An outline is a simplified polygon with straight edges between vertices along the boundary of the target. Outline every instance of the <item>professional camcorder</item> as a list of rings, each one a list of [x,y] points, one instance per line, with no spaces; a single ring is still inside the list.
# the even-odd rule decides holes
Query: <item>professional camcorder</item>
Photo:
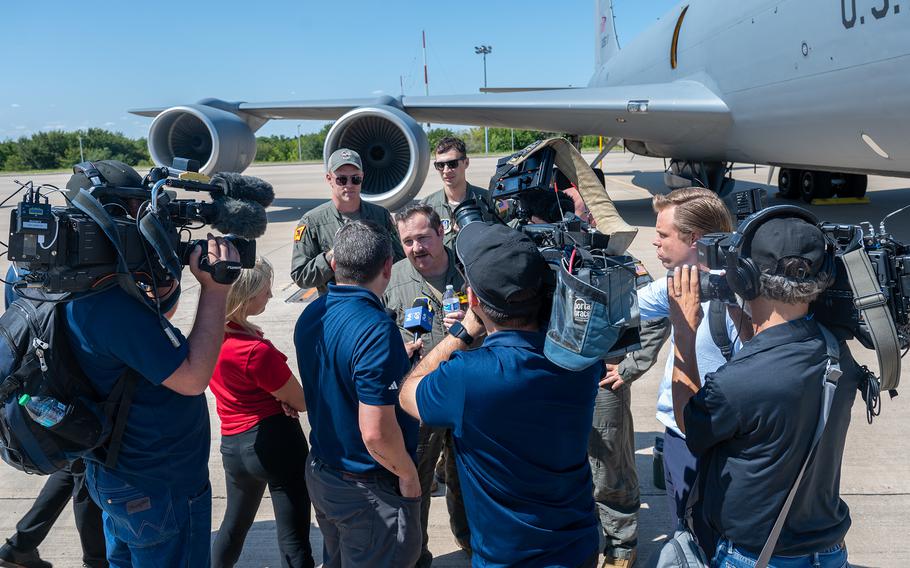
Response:
[[[882,220],[877,231],[870,222],[854,225],[819,222],[809,211],[789,205],[772,208],[800,217],[817,226],[824,234],[829,247],[830,262],[821,270],[833,273],[833,282],[810,306],[810,312],[816,320],[847,338],[855,338],[865,347],[876,351],[879,359],[881,376],[879,380],[882,389],[894,391],[899,382],[899,349],[906,351],[910,344],[910,247],[897,240],[886,228],[886,220],[906,208],[891,213]],[[700,272],[700,292],[702,300],[720,300],[734,305],[739,301],[730,280],[743,276],[743,266],[740,256],[744,239],[750,221],[758,214],[759,206],[742,220],[736,233],[719,233],[706,235],[696,243]],[[762,202],[749,199],[754,204]]]
[[[490,183],[490,199],[494,202],[508,200],[514,203],[513,220],[509,224],[532,240],[551,267],[551,277],[545,284],[545,305],[550,306],[547,337],[547,356],[559,365],[569,368],[596,354],[598,359],[614,358],[640,347],[637,298],[635,294],[637,275],[635,260],[627,255],[607,255],[610,237],[593,229],[575,214],[571,198],[555,190],[554,180],[557,171],[554,167],[558,151],[574,151],[536,143],[516,153],[500,159]],[[472,222],[483,222],[482,210],[473,199],[461,204],[454,212],[455,223],[461,228]]]
[[[130,275],[140,287],[159,287],[179,279],[183,267],[189,263],[190,252],[199,244],[203,250],[199,268],[212,272],[216,280],[227,277],[206,261],[207,240],[190,240],[188,231],[209,225],[225,234],[240,252],[242,267],[253,267],[256,254],[255,239],[264,233],[267,223],[265,208],[275,199],[272,187],[261,179],[230,173],[216,174],[211,178],[198,173],[198,162],[177,159],[173,167],[154,167],[144,178],[127,166],[116,161],[84,162],[76,165],[66,193],[67,207],[51,206],[48,196],[59,189],[47,185],[36,187],[31,183],[21,184],[20,191],[25,190],[24,198],[11,213],[8,257],[29,272],[14,286],[18,289],[39,288],[44,292],[78,294],[99,290],[118,280],[117,276]],[[177,199],[177,189],[208,194],[211,200]]]

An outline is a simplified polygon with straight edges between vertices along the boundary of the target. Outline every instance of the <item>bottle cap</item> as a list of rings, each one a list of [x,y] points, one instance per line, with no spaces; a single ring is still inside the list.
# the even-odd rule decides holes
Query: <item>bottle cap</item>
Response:
[[[26,394],[23,394],[18,400],[18,404],[21,406],[26,406],[31,399],[30,395]]]

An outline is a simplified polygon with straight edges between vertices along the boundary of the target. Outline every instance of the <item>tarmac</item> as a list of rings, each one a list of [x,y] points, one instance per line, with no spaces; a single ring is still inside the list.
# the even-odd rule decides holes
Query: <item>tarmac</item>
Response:
[[[851,565],[861,567],[910,567],[910,451],[910,404],[904,396],[892,400],[884,396],[882,414],[869,426],[860,396],[855,404],[842,468],[841,494],[851,510],[853,525],[846,538]],[[268,210],[269,227],[258,243],[259,254],[268,258],[276,268],[273,299],[265,313],[255,319],[278,348],[287,353],[296,372],[292,330],[304,304],[283,301],[298,290],[289,275],[294,227],[303,213],[329,199],[322,164],[254,165],[244,173],[264,178],[275,186],[276,200]],[[655,417],[656,391],[667,352],[665,346],[657,364],[634,384],[632,401],[635,430],[636,462],[641,486],[638,563],[640,567],[668,536],[667,496],[652,485],[652,453],[654,438],[663,432]],[[604,161],[607,190],[624,218],[640,230],[630,249],[656,277],[664,273],[653,252],[655,216],[651,208],[651,193],[665,192],[662,161],[614,151]],[[869,204],[807,207],[824,220],[846,223],[869,221],[876,225],[884,216],[910,202],[910,180],[869,177]],[[16,521],[27,511],[45,480],[0,464],[0,538],[14,534]],[[281,566],[276,544],[274,517],[267,493],[248,536],[238,567]],[[71,507],[67,507],[40,549],[42,557],[63,568],[81,566],[81,552]],[[430,517],[430,548],[435,556],[435,567],[468,567],[471,561],[456,545],[449,530],[444,496],[433,499]],[[210,468],[213,491],[213,535],[217,531],[225,510],[224,474],[219,453],[219,423],[212,397],[208,394],[212,431]],[[766,185],[768,167],[738,166],[733,173],[741,188],[764,187],[769,190],[769,204],[788,203],[775,197],[776,187]],[[173,321],[186,333],[191,329],[199,287],[186,271],[181,304]],[[65,186],[68,174],[0,175],[0,199],[17,188],[12,179]],[[472,158],[467,176],[470,182],[485,188],[495,167],[495,158]],[[910,224],[902,214],[889,221],[889,228],[899,238],[910,243]],[[874,353],[854,343],[850,348],[859,362],[876,369]],[[418,198],[442,187],[436,172],[431,170]],[[0,230],[9,231],[9,214],[15,199],[0,208]],[[311,537],[318,563],[321,557],[321,536],[314,520]],[[905,382],[910,380],[906,371],[902,373]]]

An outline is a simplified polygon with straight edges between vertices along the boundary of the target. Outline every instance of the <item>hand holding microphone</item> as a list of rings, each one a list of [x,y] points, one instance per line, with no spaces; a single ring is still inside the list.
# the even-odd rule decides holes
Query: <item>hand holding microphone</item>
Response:
[[[434,315],[429,304],[429,300],[425,297],[421,297],[414,300],[413,306],[405,311],[404,324],[405,330],[414,334],[414,340],[412,344],[420,344],[409,349],[409,354],[412,361],[416,361],[419,357],[422,344],[420,340],[420,335],[431,332]]]

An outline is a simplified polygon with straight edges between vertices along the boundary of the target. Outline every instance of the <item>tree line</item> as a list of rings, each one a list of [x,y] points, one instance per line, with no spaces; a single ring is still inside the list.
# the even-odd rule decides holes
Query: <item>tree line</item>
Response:
[[[40,132],[14,140],[0,141],[0,171],[58,170],[70,168],[84,156],[86,160],[114,159],[136,167],[150,167],[152,163],[145,138],[131,139],[120,133],[97,128],[71,132],[56,131]],[[257,137],[257,162],[322,161],[325,138],[331,126],[326,124],[319,132],[304,134],[299,137],[279,135]],[[558,136],[558,133],[500,128],[489,128],[490,153],[504,155],[522,148],[538,139]],[[464,139],[470,154],[484,153],[484,128],[476,127],[457,131],[444,128],[432,128],[427,134],[431,149],[444,136],[458,136]],[[582,137],[582,149],[597,149],[598,140],[596,136]]]

